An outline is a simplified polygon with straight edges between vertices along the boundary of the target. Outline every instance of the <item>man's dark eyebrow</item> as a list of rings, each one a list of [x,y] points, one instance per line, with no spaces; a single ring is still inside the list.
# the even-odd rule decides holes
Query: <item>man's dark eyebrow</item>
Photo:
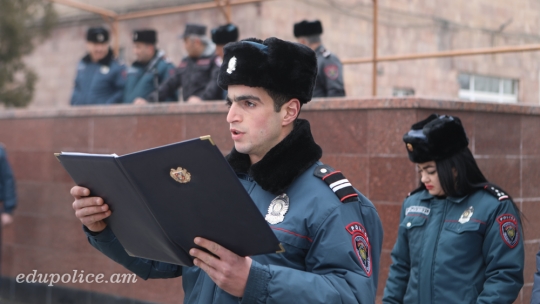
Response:
[[[239,95],[241,96],[236,96],[234,99],[234,101],[239,102],[237,101],[250,100],[255,100],[260,102],[262,100],[258,97],[253,95]]]

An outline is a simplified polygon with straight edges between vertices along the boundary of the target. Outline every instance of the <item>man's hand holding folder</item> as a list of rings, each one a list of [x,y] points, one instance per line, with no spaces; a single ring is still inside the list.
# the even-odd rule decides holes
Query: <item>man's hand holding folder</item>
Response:
[[[104,203],[103,199],[98,197],[88,197],[90,194],[90,190],[86,188],[78,186],[74,186],[70,192],[75,199],[72,205],[76,216],[81,222],[84,225],[91,231],[95,233],[103,231],[107,225],[104,220],[111,215],[111,211],[108,205]]]
[[[235,296],[240,297],[244,294],[244,292],[252,261],[250,257],[241,257],[216,243],[200,237],[194,239],[194,243],[208,250],[211,254],[195,248],[191,249],[189,253],[194,257],[194,264],[207,273],[220,288]],[[76,216],[91,232],[98,233],[105,229],[107,225],[104,220],[111,215],[111,211],[108,205],[104,203],[103,199],[99,197],[88,197],[91,191],[85,187],[75,186],[69,191],[74,198],[73,207]]]

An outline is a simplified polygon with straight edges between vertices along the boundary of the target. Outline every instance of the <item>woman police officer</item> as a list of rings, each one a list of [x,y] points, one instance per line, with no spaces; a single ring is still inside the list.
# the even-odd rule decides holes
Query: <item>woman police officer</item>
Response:
[[[413,125],[411,130],[403,137],[410,160],[416,164],[421,178],[421,186],[410,194],[403,203],[397,240],[391,254],[392,264],[384,292],[383,303],[492,303],[511,303],[516,299],[523,284],[524,252],[519,211],[510,197],[498,187],[488,182],[478,167],[468,146],[468,140],[460,120],[456,117],[432,114],[428,118]]]

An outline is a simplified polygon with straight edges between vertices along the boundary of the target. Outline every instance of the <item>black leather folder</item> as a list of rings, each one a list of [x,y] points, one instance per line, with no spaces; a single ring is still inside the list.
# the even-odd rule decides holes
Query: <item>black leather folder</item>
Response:
[[[129,255],[180,265],[193,266],[193,260],[188,251],[196,246],[193,239],[198,236],[214,241],[241,256],[249,256],[279,252],[281,247],[277,238],[221,153],[209,136],[199,138],[141,151],[121,156],[100,154],[67,153],[63,152],[55,155],[77,185],[90,189],[92,196],[102,197],[112,210],[112,214],[106,221]]]

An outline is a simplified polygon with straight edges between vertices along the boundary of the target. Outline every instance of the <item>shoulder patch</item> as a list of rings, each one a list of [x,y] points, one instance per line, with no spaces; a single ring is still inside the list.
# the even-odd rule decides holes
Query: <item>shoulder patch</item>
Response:
[[[197,60],[196,64],[198,65],[205,66],[209,65],[211,62],[212,61],[208,58],[204,58],[206,59],[201,59]]]
[[[370,277],[372,273],[372,269],[371,248],[367,232],[363,225],[358,222],[354,222],[347,225],[346,229],[352,236],[352,242],[353,248],[359,260],[362,267],[366,273],[367,276]]]
[[[511,214],[503,214],[497,217],[497,221],[500,227],[500,233],[501,237],[508,247],[515,248],[519,242],[520,236],[517,221],[515,216]]]
[[[491,184],[487,184],[482,188],[485,190],[489,193],[494,196],[500,201],[510,198],[508,194],[507,194],[501,189],[495,185]]]
[[[328,79],[334,80],[338,78],[339,74],[339,70],[338,66],[334,64],[331,64],[324,67],[324,72]]]
[[[341,171],[336,171],[331,167],[327,165],[320,165],[315,168],[314,175],[322,179],[332,190],[338,197],[342,203],[346,203],[354,201],[358,201],[358,195],[352,186],[348,179],[345,178]]]

